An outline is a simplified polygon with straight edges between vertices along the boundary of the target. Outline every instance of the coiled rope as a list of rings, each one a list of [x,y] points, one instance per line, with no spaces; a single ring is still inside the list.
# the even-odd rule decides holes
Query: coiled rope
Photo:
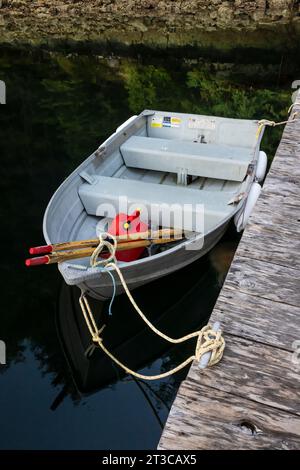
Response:
[[[85,321],[90,332],[93,342],[99,345],[99,346],[107,356],[127,373],[144,380],[155,380],[164,378],[177,372],[195,360],[199,361],[204,353],[211,353],[207,366],[212,366],[221,360],[225,346],[225,342],[221,330],[215,331],[208,325],[199,330],[176,339],[165,334],[156,328],[147,318],[138,306],[131,294],[121,271],[116,262],[115,256],[117,248],[117,241],[115,237],[110,234],[104,233],[99,235],[99,244],[94,251],[90,259],[91,267],[103,266],[102,270],[113,276],[109,269],[110,268],[114,269],[118,275],[125,292],[136,311],[153,332],[165,340],[173,344],[177,344],[182,343],[192,338],[197,337],[195,353],[173,369],[164,373],[155,375],[145,375],[137,373],[129,368],[115,357],[105,346],[101,334],[105,327],[104,324],[99,330],[97,325],[87,298],[86,294],[82,291],[79,301]],[[97,260],[104,247],[108,249],[110,256],[106,259]],[[113,242],[108,241],[108,236]],[[114,283],[114,294],[115,292],[115,281]]]

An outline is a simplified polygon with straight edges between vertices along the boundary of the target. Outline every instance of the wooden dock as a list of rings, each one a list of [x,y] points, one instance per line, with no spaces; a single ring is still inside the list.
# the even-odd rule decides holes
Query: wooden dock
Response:
[[[226,280],[212,314],[211,322],[220,321],[226,342],[226,346],[223,358],[219,364],[201,371],[196,363],[193,364],[186,379],[181,385],[169,416],[159,444],[159,449],[300,449],[300,114],[297,121],[287,123],[275,157],[264,184],[263,190],[249,223],[243,235]],[[300,92],[293,110],[300,112]],[[298,340],[298,354],[294,352],[297,345]]]

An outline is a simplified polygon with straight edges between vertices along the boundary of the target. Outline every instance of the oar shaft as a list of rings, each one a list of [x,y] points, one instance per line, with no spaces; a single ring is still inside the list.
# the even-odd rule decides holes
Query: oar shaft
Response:
[[[65,252],[49,254],[49,259],[50,257],[49,264],[50,264],[72,259],[84,258],[85,257],[90,257],[94,251],[94,247],[90,247],[77,250],[69,250]],[[122,251],[124,250],[137,248],[146,247],[153,243],[153,244],[157,244],[168,243],[174,241],[174,239],[167,239],[159,238],[161,239],[147,240],[142,240],[126,242],[120,243],[117,247],[117,251]],[[108,251],[106,250],[103,252],[105,253]]]
[[[95,247],[85,247],[87,248],[75,249],[62,252],[53,252],[48,255],[35,258],[29,259],[25,262],[27,266],[32,266],[44,264],[52,264],[70,260],[75,259],[90,257],[94,251]],[[174,238],[159,238],[151,240],[141,240],[125,242],[120,243],[117,247],[117,251],[119,251],[143,247],[146,247],[152,244],[162,244],[167,243],[174,242]],[[107,250],[104,250],[104,253],[107,253]]]
[[[99,239],[97,238],[95,239],[91,239],[59,243],[35,247],[30,248],[29,252],[33,255],[44,254],[49,254],[53,252],[56,252],[74,249],[78,249],[90,247],[95,247],[99,244]],[[172,229],[162,229],[155,231],[148,231],[137,233],[120,235],[116,237],[117,241],[135,240],[153,238],[182,236],[182,230]]]

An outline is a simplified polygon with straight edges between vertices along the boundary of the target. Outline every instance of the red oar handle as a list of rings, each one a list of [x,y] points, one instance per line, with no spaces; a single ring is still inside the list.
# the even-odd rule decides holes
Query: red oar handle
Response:
[[[51,245],[43,245],[45,246],[41,246],[33,247],[29,249],[29,253],[32,255],[44,254],[51,253],[53,250],[53,246]]]
[[[43,257],[39,257],[28,259],[26,259],[25,264],[27,267],[40,265],[47,264],[48,264],[50,259],[49,256],[41,256]]]

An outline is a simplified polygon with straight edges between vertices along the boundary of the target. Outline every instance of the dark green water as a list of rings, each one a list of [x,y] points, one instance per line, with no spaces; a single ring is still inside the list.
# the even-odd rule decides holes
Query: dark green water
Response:
[[[153,54],[145,51],[140,57],[92,56],[42,51],[0,49],[0,79],[7,83],[7,104],[0,107],[1,193],[1,266],[2,302],[0,328],[0,337],[7,345],[7,366],[0,366],[0,405],[1,425],[0,448],[35,449],[118,449],[155,448],[180,382],[187,370],[171,378],[148,384],[125,377],[96,351],[88,365],[84,359],[85,333],[78,319],[77,291],[64,285],[55,266],[29,270],[23,266],[28,247],[43,243],[41,226],[43,212],[51,195],[66,175],[75,167],[126,119],[145,108],[249,118],[285,119],[290,102],[292,80],[298,77],[287,59],[266,57],[257,63],[254,57],[244,57],[243,61],[211,60],[195,53],[188,59]],[[222,242],[212,264],[210,255],[178,273],[135,292],[137,301],[149,316],[168,334],[178,336],[193,330],[207,321],[219,292],[220,280],[228,267],[227,259],[238,239],[231,230]],[[193,352],[193,344],[170,348],[147,332],[123,297],[119,297],[114,304],[112,319],[107,317],[107,304],[96,303],[94,307],[107,321],[112,347],[120,347],[119,358],[148,374],[155,374],[173,367]],[[281,128],[267,132],[263,146],[271,159],[280,138]],[[72,344],[72,353],[66,346],[66,336]],[[64,328],[66,319],[71,323]]]

